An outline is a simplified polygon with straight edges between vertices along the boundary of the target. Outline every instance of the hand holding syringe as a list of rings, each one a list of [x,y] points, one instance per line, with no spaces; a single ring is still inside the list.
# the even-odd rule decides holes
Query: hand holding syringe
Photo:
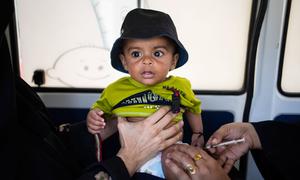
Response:
[[[207,149],[214,148],[224,146],[230,145],[234,144],[243,143],[245,142],[245,138],[242,138],[238,139],[227,141],[212,145],[208,145],[204,148]]]

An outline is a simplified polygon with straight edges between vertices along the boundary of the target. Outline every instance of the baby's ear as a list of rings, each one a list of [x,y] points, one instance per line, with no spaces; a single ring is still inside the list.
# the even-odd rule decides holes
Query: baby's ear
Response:
[[[173,55],[173,56],[172,65],[171,63],[170,71],[175,69],[179,58],[179,53],[177,53]]]
[[[126,71],[128,71],[127,64],[125,58],[123,54],[120,54],[119,56],[119,60],[120,59],[123,66]]]

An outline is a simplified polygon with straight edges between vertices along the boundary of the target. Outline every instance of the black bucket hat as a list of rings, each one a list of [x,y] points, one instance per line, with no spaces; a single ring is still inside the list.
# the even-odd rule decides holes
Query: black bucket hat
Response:
[[[124,73],[128,73],[123,67],[119,56],[122,50],[122,44],[124,39],[143,39],[150,38],[158,36],[164,36],[169,38],[174,41],[177,46],[177,49],[179,54],[179,58],[176,67],[177,68],[183,65],[187,62],[188,58],[188,54],[186,50],[182,44],[178,39],[176,28],[171,18],[168,14],[158,11],[147,9],[138,8],[129,12],[126,16],[122,25],[121,30],[121,34],[119,38],[115,41],[111,50],[111,63],[114,68]]]

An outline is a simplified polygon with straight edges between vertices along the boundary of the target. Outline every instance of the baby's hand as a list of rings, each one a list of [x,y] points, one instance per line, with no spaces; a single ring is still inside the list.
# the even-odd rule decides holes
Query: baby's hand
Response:
[[[87,116],[87,123],[88,131],[93,134],[101,133],[99,132],[103,129],[104,129],[106,124],[104,118],[101,116],[105,113],[99,109],[92,109],[94,110],[90,110]]]
[[[204,136],[201,134],[195,133],[192,135],[191,144],[191,145],[197,147],[201,147],[201,149],[204,145]]]

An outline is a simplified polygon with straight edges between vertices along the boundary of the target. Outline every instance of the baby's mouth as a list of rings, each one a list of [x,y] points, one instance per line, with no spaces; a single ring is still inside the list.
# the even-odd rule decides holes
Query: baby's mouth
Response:
[[[148,79],[153,78],[155,74],[151,71],[146,71],[142,72],[142,77],[146,79]]]

